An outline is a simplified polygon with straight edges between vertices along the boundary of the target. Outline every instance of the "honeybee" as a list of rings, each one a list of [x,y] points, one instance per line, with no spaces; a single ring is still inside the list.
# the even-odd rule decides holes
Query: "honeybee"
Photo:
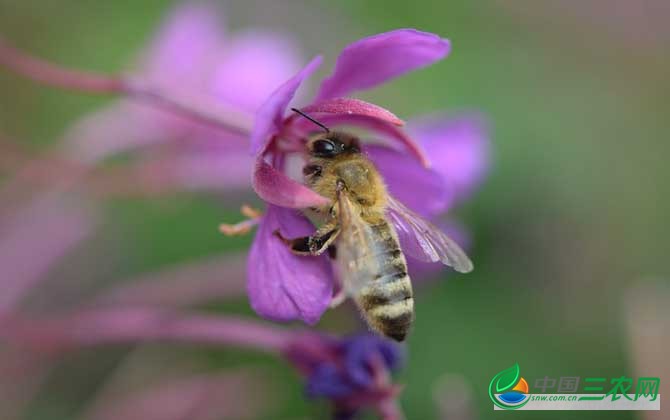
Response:
[[[354,300],[371,329],[394,340],[404,341],[414,320],[414,304],[412,286],[407,270],[407,264],[394,223],[412,246],[408,246],[406,252],[423,260],[435,262],[439,261],[463,273],[471,271],[474,266],[461,248],[438,228],[404,206],[390,195],[380,174],[374,165],[361,150],[358,138],[345,132],[332,132],[324,125],[296,109],[293,110],[323,128],[325,132],[310,139],[307,144],[308,158],[302,172],[306,182],[314,191],[331,200],[331,205],[315,210],[326,217],[313,236],[291,239],[282,238],[297,255],[319,255],[328,250],[335,263],[335,267],[345,295]]]

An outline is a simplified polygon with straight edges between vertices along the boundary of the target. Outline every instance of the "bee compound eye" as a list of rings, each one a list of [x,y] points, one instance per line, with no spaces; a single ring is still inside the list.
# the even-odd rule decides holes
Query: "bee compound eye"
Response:
[[[336,152],[336,148],[335,144],[331,141],[326,139],[322,139],[314,142],[312,147],[312,151],[316,154],[322,156],[333,156]]]

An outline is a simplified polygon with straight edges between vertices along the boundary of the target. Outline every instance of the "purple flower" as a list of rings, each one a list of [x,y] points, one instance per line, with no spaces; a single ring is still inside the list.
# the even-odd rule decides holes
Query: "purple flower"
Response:
[[[223,14],[211,3],[185,3],[172,11],[147,47],[142,51],[133,75],[156,90],[168,92],[172,95],[190,98],[190,102],[212,103],[222,107],[228,118],[237,118],[241,125],[251,126],[254,112],[275,88],[299,68],[301,58],[297,49],[289,39],[283,35],[259,30],[248,31],[227,37],[220,18]],[[124,99],[81,120],[66,135],[65,155],[89,163],[97,162],[109,156],[128,151],[142,151],[152,147],[153,154],[140,156],[148,164],[153,176],[181,188],[215,190],[248,188],[250,184],[248,174],[254,160],[247,154],[248,144],[245,138],[218,128],[211,127],[178,114],[133,101]]]
[[[429,155],[434,172],[440,175],[442,180],[450,191],[456,204],[470,196],[475,188],[479,186],[487,172],[489,165],[489,136],[486,120],[480,115],[473,112],[455,117],[447,115],[436,115],[411,121],[408,128],[413,137],[417,139]]]
[[[379,169],[392,195],[418,213],[428,217],[437,216],[468,195],[481,179],[487,166],[487,132],[479,117],[469,116],[426,120],[410,126],[413,138],[400,128],[405,123],[389,111],[361,100],[341,97],[363,89],[374,87],[410,71],[429,65],[447,56],[450,50],[450,42],[435,35],[411,29],[401,29],[362,39],[346,47],[337,60],[333,73],[322,83],[315,100],[300,108],[328,126],[349,125],[367,130],[374,144],[364,144],[364,150]],[[296,171],[293,156],[304,157],[306,136],[315,129],[312,123],[294,114],[286,115],[288,107],[302,84],[319,66],[322,58],[316,57],[299,72],[276,89],[258,110],[251,138],[251,149],[256,158],[252,187],[268,205],[267,214],[261,219],[248,262],[248,291],[252,307],[262,316],[277,320],[300,319],[310,324],[315,323],[332,302],[333,276],[326,257],[295,257],[273,233],[278,229],[285,238],[313,233],[314,227],[304,216],[294,210],[326,205],[329,201],[288,175]]]
[[[311,223],[296,210],[270,205],[258,229],[257,237],[265,238],[265,240],[256,240],[252,245],[248,261],[249,278],[247,286],[250,294],[252,307],[258,313],[267,314],[269,304],[273,309],[271,317],[278,320],[301,319],[310,324],[316,323],[325,309],[323,305],[328,303],[333,293],[332,274],[329,263],[325,256],[319,257],[299,256],[292,254],[286,245],[273,233],[277,230],[288,237],[306,236],[312,233],[314,229]],[[294,272],[297,267],[301,272]]]
[[[248,171],[253,168],[252,187],[268,204],[267,214],[238,227],[246,229],[257,223],[259,227],[248,262],[248,290],[252,307],[262,316],[279,320],[300,319],[313,325],[330,304],[334,287],[330,264],[324,257],[295,257],[274,234],[278,231],[287,237],[311,233],[313,226],[297,209],[326,205],[329,201],[291,177],[296,157],[304,157],[306,136],[314,129],[310,121],[285,112],[301,85],[317,68],[321,60],[319,56],[269,95],[269,90],[295,62],[291,48],[274,38],[251,35],[225,43],[213,10],[204,5],[187,4],[176,10],[147,50],[137,79],[145,78],[152,90],[130,77],[124,79],[124,91],[132,101],[148,97],[171,99],[162,103],[169,109],[182,111],[180,115],[126,101],[85,120],[69,133],[72,155],[85,162],[97,162],[113,153],[160,144],[160,153],[171,156],[167,164],[148,165],[150,171],[137,173],[152,179],[172,179],[180,186],[190,188],[215,187],[222,189],[248,186]],[[330,126],[351,125],[368,131],[364,151],[379,168],[392,195],[424,217],[435,217],[469,194],[481,178],[487,166],[487,143],[485,130],[477,118],[468,117],[421,123],[414,128],[412,138],[401,128],[405,123],[388,110],[361,100],[341,97],[378,85],[408,72],[431,64],[447,56],[450,50],[450,42],[436,35],[409,29],[401,29],[362,39],[346,47],[337,60],[334,71],[322,84],[315,99],[301,109]],[[224,104],[231,113],[219,127],[235,128],[231,131],[215,131],[185,116],[203,116],[197,104]],[[241,124],[226,124],[238,114],[251,125],[248,111],[257,110],[250,138],[252,157],[245,155]],[[414,235],[408,243],[401,244],[406,252],[431,253],[421,237]],[[29,73],[37,80],[48,80],[48,69],[31,69]],[[401,239],[412,234],[411,228],[397,229]],[[254,81],[254,88],[241,89],[250,78]],[[178,100],[186,96],[193,96],[204,100]],[[437,253],[433,250],[428,259],[434,261]],[[161,89],[170,90],[170,95],[161,94]],[[118,80],[103,78],[104,83]],[[69,79],[65,85],[76,86]],[[87,80],[101,79],[88,75]]]
[[[400,388],[391,382],[390,374],[399,368],[402,357],[399,345],[374,335],[365,334],[338,340],[318,335],[311,334],[294,341],[284,353],[307,379],[305,390],[307,395],[312,398],[324,398],[332,400],[337,418],[349,418],[363,408],[373,408],[382,414],[383,418],[397,418],[392,415],[399,415],[399,410],[395,403],[395,397],[400,393]]]
[[[334,287],[332,268],[326,257],[302,257],[291,254],[276,232],[288,238],[310,234],[315,228],[299,210],[329,202],[290,176],[295,157],[303,156],[305,137],[313,128],[308,121],[285,113],[300,86],[320,65],[319,56],[281,85],[298,66],[294,48],[280,38],[255,32],[225,41],[214,11],[209,6],[188,4],[177,9],[147,49],[136,76],[123,78],[124,90],[112,89],[128,98],[84,120],[69,133],[65,152],[86,163],[96,163],[115,153],[151,147],[170,159],[167,165],[150,159],[148,169],[155,168],[159,178],[170,178],[183,188],[248,188],[250,171],[253,167],[253,188],[268,204],[264,216],[251,216],[244,227],[260,225],[248,259],[248,290],[252,306],[260,315],[279,320],[300,319],[309,324],[316,323],[331,301]],[[186,277],[211,273],[211,266],[186,267],[176,272],[165,290],[148,284],[123,289],[63,318],[50,314],[34,321],[12,310],[55,260],[89,233],[92,221],[87,217],[75,223],[57,213],[45,226],[55,230],[58,244],[47,243],[41,264],[19,269],[22,278],[14,280],[7,299],[0,299],[0,334],[4,340],[58,355],[76,346],[129,342],[170,341],[245,347],[285,356],[304,374],[308,396],[332,400],[338,417],[349,417],[370,406],[388,420],[402,417],[395,401],[400,389],[389,377],[401,362],[398,346],[379,337],[364,335],[343,340],[311,334],[293,332],[255,322],[223,316],[187,315],[155,306],[188,306],[205,301],[215,293],[235,291],[214,287],[205,277],[198,293],[185,293],[176,287]],[[487,167],[487,135],[478,117],[437,118],[410,125],[411,137],[401,128],[405,123],[385,108],[346,96],[439,61],[449,53],[450,42],[434,35],[405,28],[356,41],[342,52],[330,77],[323,82],[314,100],[301,108],[330,126],[351,125],[368,131],[364,151],[379,168],[392,194],[422,215],[433,218],[467,197],[480,181]],[[129,410],[158,409],[156,416],[188,410],[193,395],[199,394],[201,381],[174,388],[167,387],[129,402]],[[195,112],[199,103],[217,103],[231,112],[226,118],[242,120],[241,124],[220,124],[216,131],[183,104],[192,104]],[[196,97],[189,101],[163,101],[168,107],[152,108],[141,104],[143,97],[164,98]],[[12,261],[14,238],[22,239],[27,231],[19,230],[6,243],[5,258]],[[240,135],[257,111],[249,143]],[[63,233],[53,223],[66,219],[75,236]],[[70,76],[55,85],[77,86],[70,80],[82,72],[55,72]],[[81,84],[84,91],[94,81],[119,81],[114,78],[89,77]],[[39,81],[54,73],[29,71]],[[165,401],[175,400],[177,406],[160,406]],[[73,185],[81,179],[76,176],[64,184]],[[188,398],[178,401],[172,396],[185,394]],[[239,128],[230,132],[220,131],[220,127]],[[135,85],[152,89],[128,89]]]

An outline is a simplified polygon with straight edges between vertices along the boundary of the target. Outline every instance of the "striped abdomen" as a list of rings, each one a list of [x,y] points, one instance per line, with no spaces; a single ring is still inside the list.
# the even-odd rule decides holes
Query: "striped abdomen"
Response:
[[[370,233],[374,238],[375,245],[370,251],[366,258],[374,259],[373,270],[369,273],[372,277],[359,292],[356,301],[371,327],[384,335],[399,341],[403,341],[409,331],[414,315],[412,286],[407,271],[406,259],[400,249],[396,233],[391,224],[385,221],[370,226]]]

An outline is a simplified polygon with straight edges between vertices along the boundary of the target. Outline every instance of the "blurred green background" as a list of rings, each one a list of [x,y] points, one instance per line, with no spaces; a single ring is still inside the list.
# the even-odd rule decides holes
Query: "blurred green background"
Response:
[[[303,47],[306,58],[321,51],[327,59],[323,75],[342,47],[363,36],[405,26],[438,33],[454,43],[449,59],[363,96],[405,118],[438,110],[481,110],[492,122],[493,166],[481,190],[456,213],[472,231],[474,273],[424,285],[417,294],[417,324],[408,346],[409,360],[398,381],[406,385],[401,402],[410,419],[438,418],[439,391],[435,384],[446,374],[457,374],[464,380],[464,394],[473,402],[474,418],[563,419],[645,419],[634,412],[494,412],[486,391],[490,380],[498,372],[518,362],[529,383],[542,376],[658,376],[668,372],[668,360],[637,354],[629,318],[636,307],[626,301],[635,290],[649,290],[669,304],[667,254],[670,249],[670,196],[667,192],[670,116],[670,36],[668,7],[660,0],[645,2],[542,2],[370,1],[312,2],[251,0],[225,2],[229,28],[267,27],[291,33]],[[0,32],[27,50],[76,68],[113,72],[125,67],[172,6],[166,1],[0,1]],[[111,281],[198,257],[247,248],[251,238],[225,239],[215,229],[220,222],[238,219],[236,208],[209,196],[184,195],[148,200],[114,200],[107,205],[105,228],[97,238],[116,251],[89,274]],[[65,128],[83,113],[110,100],[45,89],[0,70],[0,129],[36,150],[53,145]],[[259,355],[212,349],[192,352],[211,367],[253,366],[266,373],[278,398],[276,408],[263,419],[322,418],[326,407],[303,401],[300,380],[285,363]],[[111,351],[108,364],[85,365],[71,361],[32,407],[29,419],[68,419],[76,415],[80,402],[100,384],[118,356]],[[237,302],[212,309],[252,314],[244,297]],[[334,328],[346,314],[341,312],[325,316],[322,328]]]

